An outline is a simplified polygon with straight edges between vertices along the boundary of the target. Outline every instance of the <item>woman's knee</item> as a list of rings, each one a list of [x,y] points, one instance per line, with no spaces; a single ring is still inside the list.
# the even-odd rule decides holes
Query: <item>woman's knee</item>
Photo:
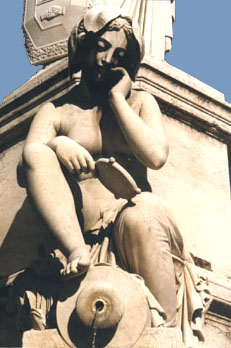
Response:
[[[155,220],[159,220],[166,215],[165,209],[158,197],[148,191],[136,196],[133,200],[133,204],[125,209],[124,214],[124,218],[127,225],[138,226],[143,225],[147,226],[152,225]]]
[[[161,219],[167,219],[163,215],[163,213],[158,210],[161,210],[158,200],[152,199],[151,197],[147,197],[151,199],[144,199],[137,201],[134,206],[130,206],[124,209],[119,217],[118,222],[117,220],[116,228],[118,235],[123,235],[123,238],[135,239],[136,241],[145,242],[149,239],[161,239],[166,238],[166,232],[164,228],[164,224],[162,223]]]
[[[143,210],[143,209],[148,210],[152,212],[154,212],[157,210],[165,208],[159,197],[154,194],[150,192],[142,192],[142,193],[135,196],[132,201],[137,208]]]

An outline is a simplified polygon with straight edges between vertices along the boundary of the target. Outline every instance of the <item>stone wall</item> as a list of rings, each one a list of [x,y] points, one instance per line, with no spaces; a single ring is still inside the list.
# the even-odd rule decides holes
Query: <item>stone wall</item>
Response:
[[[230,186],[228,148],[231,137],[231,105],[224,101],[224,96],[219,92],[181,71],[165,63],[161,64],[147,57],[142,64],[137,80],[137,87],[146,89],[156,97],[164,114],[165,124],[170,146],[169,158],[165,166],[157,171],[149,171],[149,176],[154,191],[160,195],[173,212],[189,250],[196,256],[210,262],[213,270],[225,276],[229,276],[231,262],[229,247],[231,240],[230,228],[231,216]]]

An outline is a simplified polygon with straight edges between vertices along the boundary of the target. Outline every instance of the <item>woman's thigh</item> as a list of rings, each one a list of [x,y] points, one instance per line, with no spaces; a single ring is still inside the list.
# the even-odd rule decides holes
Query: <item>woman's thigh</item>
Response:
[[[124,242],[127,238],[126,233],[137,234],[134,237],[142,242],[142,239],[146,239],[148,243],[147,237],[157,241],[161,240],[167,242],[172,253],[176,254],[177,256],[181,255],[183,248],[183,241],[176,223],[168,209],[164,205],[160,199],[152,193],[148,192],[144,192],[137,196],[132,200],[134,204],[127,204],[117,217],[114,227],[114,238],[118,252],[124,252]]]
[[[105,210],[106,211],[115,200],[113,195],[95,178],[91,178],[80,182],[76,181],[72,175],[71,179],[69,174],[68,177],[68,182],[72,192],[73,196],[75,202],[76,210],[81,227],[84,232],[86,232],[93,228],[102,217]]]

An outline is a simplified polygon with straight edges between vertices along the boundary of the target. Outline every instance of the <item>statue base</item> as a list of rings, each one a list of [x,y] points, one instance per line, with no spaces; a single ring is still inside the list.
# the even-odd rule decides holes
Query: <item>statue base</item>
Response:
[[[180,329],[176,328],[150,328],[145,330],[143,334],[133,347],[136,348],[172,348],[176,347],[179,348],[183,348],[182,338]],[[51,329],[42,331],[32,330],[26,331],[23,335],[22,347],[25,348],[33,347],[34,348],[62,348],[69,347],[63,340],[56,329]]]

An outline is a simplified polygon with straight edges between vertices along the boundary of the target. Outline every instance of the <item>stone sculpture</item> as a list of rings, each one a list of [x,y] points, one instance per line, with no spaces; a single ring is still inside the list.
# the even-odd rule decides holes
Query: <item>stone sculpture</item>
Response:
[[[143,291],[147,294],[148,302],[151,313],[149,326],[171,328],[177,325],[184,328],[183,337],[187,347],[191,346],[192,328],[199,338],[204,339],[198,324],[201,319],[205,304],[205,287],[198,280],[190,266],[191,260],[184,248],[183,239],[170,213],[156,196],[152,193],[147,178],[147,167],[157,170],[167,161],[168,146],[160,110],[154,98],[146,92],[132,89],[132,84],[144,52],[143,39],[135,22],[130,17],[122,15],[119,9],[96,7],[89,10],[81,21],[72,30],[69,41],[69,67],[71,77],[82,70],[81,82],[66,95],[50,103],[43,105],[33,120],[23,151],[22,169],[25,175],[25,183],[30,199],[57,241],[59,247],[66,256],[68,261],[61,273],[64,279],[75,284],[87,273],[86,280],[92,269],[92,265],[106,263],[113,267],[117,264],[124,270],[138,275],[144,279]],[[118,315],[122,317],[122,309]]]

